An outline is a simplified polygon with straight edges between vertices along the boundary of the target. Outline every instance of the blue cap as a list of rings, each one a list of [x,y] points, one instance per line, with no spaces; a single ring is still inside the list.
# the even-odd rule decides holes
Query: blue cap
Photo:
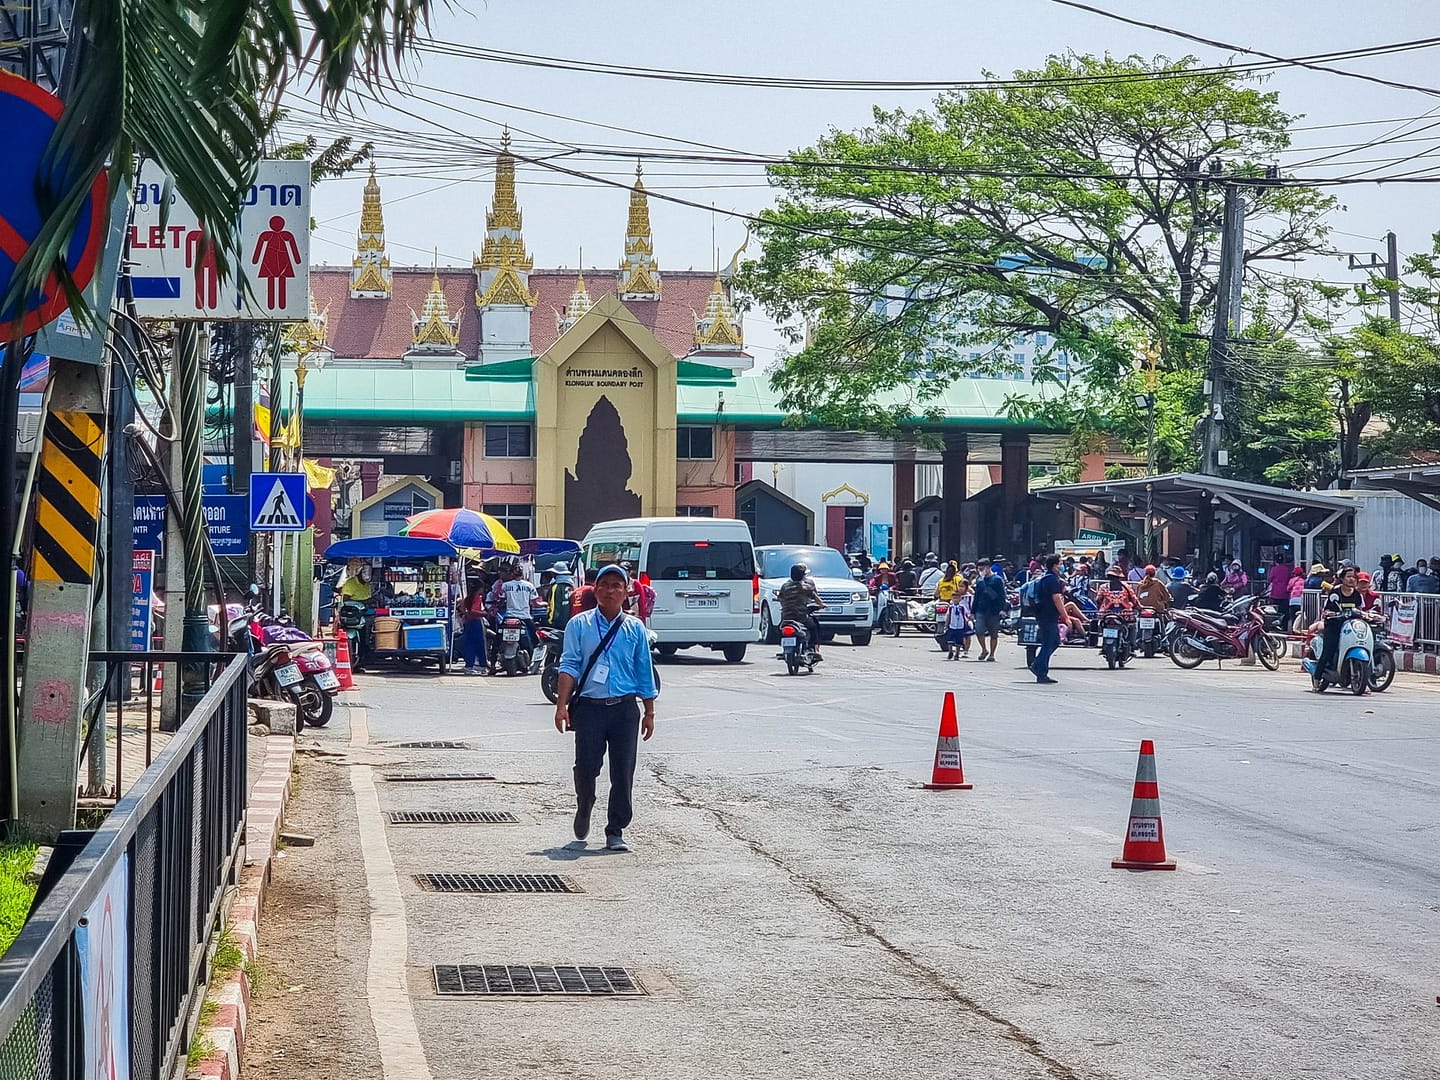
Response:
[[[1001,565],[997,563],[992,563],[990,567],[991,571],[995,573],[1000,573],[1002,569]]]
[[[1172,569],[1171,576],[1173,580],[1183,580],[1186,576],[1186,569],[1182,566],[1177,566]]]
[[[629,577],[628,573],[624,567],[617,563],[610,563],[598,568],[596,575],[596,584],[605,574],[618,574],[624,582],[628,585],[629,581]]]

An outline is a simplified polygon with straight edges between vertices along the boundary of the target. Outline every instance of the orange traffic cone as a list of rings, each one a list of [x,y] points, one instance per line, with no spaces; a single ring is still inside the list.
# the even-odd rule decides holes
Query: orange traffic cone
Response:
[[[954,694],[947,691],[944,701],[931,782],[922,785],[925,789],[934,790],[973,789],[973,784],[966,782],[964,778]]]
[[[1166,858],[1153,741],[1146,739],[1141,742],[1129,824],[1121,858],[1112,861],[1112,868],[1139,870],[1176,870],[1176,861]]]
[[[336,673],[341,691],[354,688],[354,684],[348,642],[348,634],[342,632],[336,639]]]

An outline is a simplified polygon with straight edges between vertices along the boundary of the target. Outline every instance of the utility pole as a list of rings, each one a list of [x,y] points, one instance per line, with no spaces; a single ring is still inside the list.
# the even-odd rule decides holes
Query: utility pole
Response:
[[[1208,405],[1202,447],[1201,474],[1217,475],[1222,464],[1221,425],[1224,421],[1223,406],[1227,384],[1227,372],[1231,334],[1240,326],[1243,277],[1244,237],[1246,207],[1241,187],[1234,181],[1224,181],[1223,185],[1224,203],[1219,276],[1217,287],[1215,316],[1210,343],[1207,381]]]
[[[1390,317],[1398,329],[1401,322],[1399,282],[1399,274],[1398,249],[1396,234],[1392,231],[1387,230],[1386,236],[1387,252],[1386,268],[1387,280],[1391,283],[1388,290],[1390,313]]]

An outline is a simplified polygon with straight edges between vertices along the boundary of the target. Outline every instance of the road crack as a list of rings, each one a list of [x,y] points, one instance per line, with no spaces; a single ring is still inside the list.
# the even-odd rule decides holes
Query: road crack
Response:
[[[890,940],[880,929],[849,907],[820,883],[765,846],[761,841],[740,831],[723,810],[695,800],[680,786],[670,781],[663,765],[652,762],[649,767],[656,780],[675,800],[675,805],[709,814],[721,832],[782,872],[797,886],[811,895],[859,934],[872,941],[921,981],[964,1010],[998,1028],[1002,1037],[1014,1043],[1044,1066],[1048,1074],[1058,1080],[1082,1080],[1079,1073],[1045,1051],[1039,1039],[1025,1031],[1019,1024],[1001,1015],[955,986],[940,972],[910,951]]]

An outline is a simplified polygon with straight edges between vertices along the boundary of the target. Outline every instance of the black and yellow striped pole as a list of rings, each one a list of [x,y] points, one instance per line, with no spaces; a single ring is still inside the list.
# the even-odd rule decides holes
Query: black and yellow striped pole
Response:
[[[26,639],[24,686],[18,742],[18,775],[23,778],[20,793],[20,815],[24,828],[38,839],[50,838],[73,826],[76,803],[76,775],[87,674],[106,432],[104,368],[52,358],[49,391],[36,472],[29,574],[31,583]]]

